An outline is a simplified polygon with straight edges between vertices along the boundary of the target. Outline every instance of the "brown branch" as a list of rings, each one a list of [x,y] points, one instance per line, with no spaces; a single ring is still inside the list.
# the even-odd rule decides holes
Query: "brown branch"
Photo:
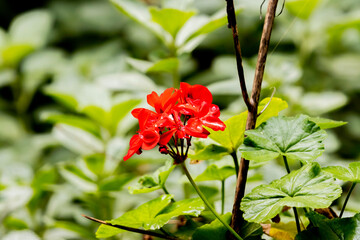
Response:
[[[82,216],[92,221],[99,223],[116,228],[124,230],[142,234],[156,237],[164,239],[175,240],[180,240],[180,239],[176,237],[168,236],[158,233],[151,231],[144,230],[130,227],[119,225],[115,225],[102,220],[97,219],[89,216],[83,215]]]
[[[270,0],[265,18],[259,49],[257,62],[252,91],[250,102],[251,108],[248,113],[246,126],[246,130],[254,129],[256,125],[257,115],[257,110],[259,102],[260,95],[265,66],[269,45],[273,24],[276,12],[276,8],[279,0]],[[249,161],[241,157],[239,176],[237,182],[234,203],[233,207],[231,223],[231,227],[238,233],[244,220],[243,217],[243,213],[240,209],[240,205],[241,201],[244,196],[247,177],[249,165]],[[233,239],[230,235],[228,236]]]
[[[226,0],[227,4],[227,9],[228,27],[232,29],[234,44],[236,59],[238,76],[239,78],[243,99],[249,111],[252,108],[250,103],[245,81],[243,65],[242,64],[242,60],[240,43],[238,35],[238,31],[237,27],[236,18],[233,0]]]

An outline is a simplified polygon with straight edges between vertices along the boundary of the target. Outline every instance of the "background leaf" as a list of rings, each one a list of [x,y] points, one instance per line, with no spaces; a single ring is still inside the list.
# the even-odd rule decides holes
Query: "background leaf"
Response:
[[[233,167],[229,166],[224,166],[220,168],[216,165],[214,164],[212,164],[208,166],[204,172],[197,176],[194,180],[197,181],[206,181],[217,180],[222,181],[235,174],[235,171]]]
[[[157,170],[151,175],[145,175],[140,178],[138,182],[135,186],[129,187],[129,192],[132,194],[146,193],[154,191],[160,189],[164,186],[167,179],[170,173],[172,172],[176,165],[173,165],[172,161],[170,160],[171,161],[167,161],[165,165],[161,167]]]
[[[175,39],[176,36],[178,32],[181,28],[195,13],[194,11],[187,11],[187,12],[176,9],[168,8],[159,9],[157,8],[150,8],[150,13],[152,17],[152,20],[157,23]],[[171,20],[176,18],[176,21]]]

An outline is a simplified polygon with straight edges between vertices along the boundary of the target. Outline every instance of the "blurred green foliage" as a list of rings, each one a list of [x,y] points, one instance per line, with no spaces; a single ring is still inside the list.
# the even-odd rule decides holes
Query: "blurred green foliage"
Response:
[[[148,93],[177,85],[179,80],[207,86],[213,94],[215,103],[221,107],[223,121],[246,110],[241,99],[234,55],[231,31],[226,27],[225,2],[204,0],[134,0],[92,1],[44,0],[23,5],[15,1],[0,1],[0,223],[0,237],[5,240],[18,239],[35,240],[96,239],[94,233],[98,225],[83,218],[81,213],[102,219],[113,219],[159,195],[163,181],[156,182],[156,191],[139,195],[130,195],[127,188],[136,184],[141,176],[154,171],[164,163],[166,158],[153,151],[123,163],[122,157],[127,151],[129,139],[137,127],[129,113],[134,106],[142,106]],[[360,2],[356,0],[287,0],[282,14],[276,18],[263,84],[262,98],[268,97],[276,86],[276,95],[288,103],[287,115],[306,114],[313,117],[322,117],[349,122],[345,126],[329,131],[325,144],[325,151],[319,162],[323,166],[334,164],[347,165],[351,161],[360,159],[360,56]],[[245,76],[250,90],[255,67],[257,50],[263,22],[259,18],[261,0],[237,2],[239,35],[244,59]],[[167,188],[177,200],[196,196],[187,186],[180,187],[181,173],[175,169],[168,177]],[[276,165],[263,168],[260,163],[250,171],[250,183],[269,182],[282,173]],[[216,182],[201,186],[207,198],[218,208],[220,196]],[[231,211],[235,179],[234,175],[227,180],[225,211]],[[355,190],[353,199],[347,204],[352,211],[359,212],[360,192]],[[201,174],[213,160],[207,160],[190,169],[194,174]],[[112,239],[142,239],[138,234],[124,233]],[[232,160],[221,155],[223,166]],[[202,147],[212,141],[208,139],[196,145]]]

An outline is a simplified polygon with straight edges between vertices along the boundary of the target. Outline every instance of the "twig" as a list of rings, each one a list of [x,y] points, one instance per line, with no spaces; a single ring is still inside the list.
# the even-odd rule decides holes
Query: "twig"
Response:
[[[176,237],[168,236],[158,233],[150,231],[134,228],[124,226],[120,225],[115,225],[102,220],[97,219],[89,216],[83,215],[82,216],[92,221],[99,223],[116,228],[141,234],[148,235],[164,239],[175,240],[180,240],[180,239]]]
[[[255,128],[257,116],[257,111],[261,89],[265,66],[269,45],[273,24],[276,12],[276,8],[279,0],[270,0],[268,6],[267,12],[265,18],[260,44],[256,68],[251,96],[250,101],[251,108],[249,109],[246,126],[246,130],[253,129]],[[244,220],[243,217],[243,213],[240,209],[241,200],[244,196],[247,177],[249,166],[249,161],[243,158],[241,158],[239,174],[237,181],[235,196],[232,214],[231,227],[235,229],[236,232],[239,232],[242,224]]]
[[[236,18],[233,0],[226,0],[227,4],[228,27],[232,29],[236,59],[238,75],[243,98],[248,110],[250,110],[251,106],[247,90],[246,85],[244,74],[244,68],[243,70],[241,51],[240,43],[238,35],[238,31],[237,27]]]

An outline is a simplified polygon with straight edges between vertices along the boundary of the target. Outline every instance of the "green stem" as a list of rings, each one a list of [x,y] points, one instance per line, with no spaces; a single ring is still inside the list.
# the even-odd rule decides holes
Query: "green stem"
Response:
[[[288,164],[286,156],[283,156],[283,157],[284,162],[288,175],[291,171]]]
[[[302,230],[301,229],[299,219],[298,213],[296,207],[293,207],[294,215],[296,223],[296,225],[298,233]],[[291,172],[290,168],[288,164],[288,162],[286,156],[283,156],[284,163],[288,174]]]
[[[161,185],[161,187],[165,194],[169,195],[170,194],[165,186],[166,185]],[[174,202],[176,201],[172,198],[171,201]]]
[[[242,239],[234,230],[234,229],[229,226],[220,216],[211,205],[203,194],[198,187],[192,178],[186,167],[185,163],[183,162],[181,165],[185,174],[193,187],[198,194],[201,199],[202,199],[204,203],[208,208],[221,223],[239,240],[243,240]]]
[[[238,178],[239,170],[239,165],[237,155],[235,150],[234,153],[233,151],[230,155],[232,156],[234,162],[236,175],[236,178]]]
[[[351,194],[354,189],[356,185],[356,182],[353,182],[351,187],[348,193],[342,208],[339,216],[341,218],[345,210],[346,206]]]
[[[296,225],[298,233],[301,232],[300,221],[299,223],[299,218],[296,207],[293,207],[294,214],[296,223]]]
[[[221,212],[222,216],[224,214],[225,200],[225,180],[222,180],[221,183],[221,205],[222,203],[221,208]]]

